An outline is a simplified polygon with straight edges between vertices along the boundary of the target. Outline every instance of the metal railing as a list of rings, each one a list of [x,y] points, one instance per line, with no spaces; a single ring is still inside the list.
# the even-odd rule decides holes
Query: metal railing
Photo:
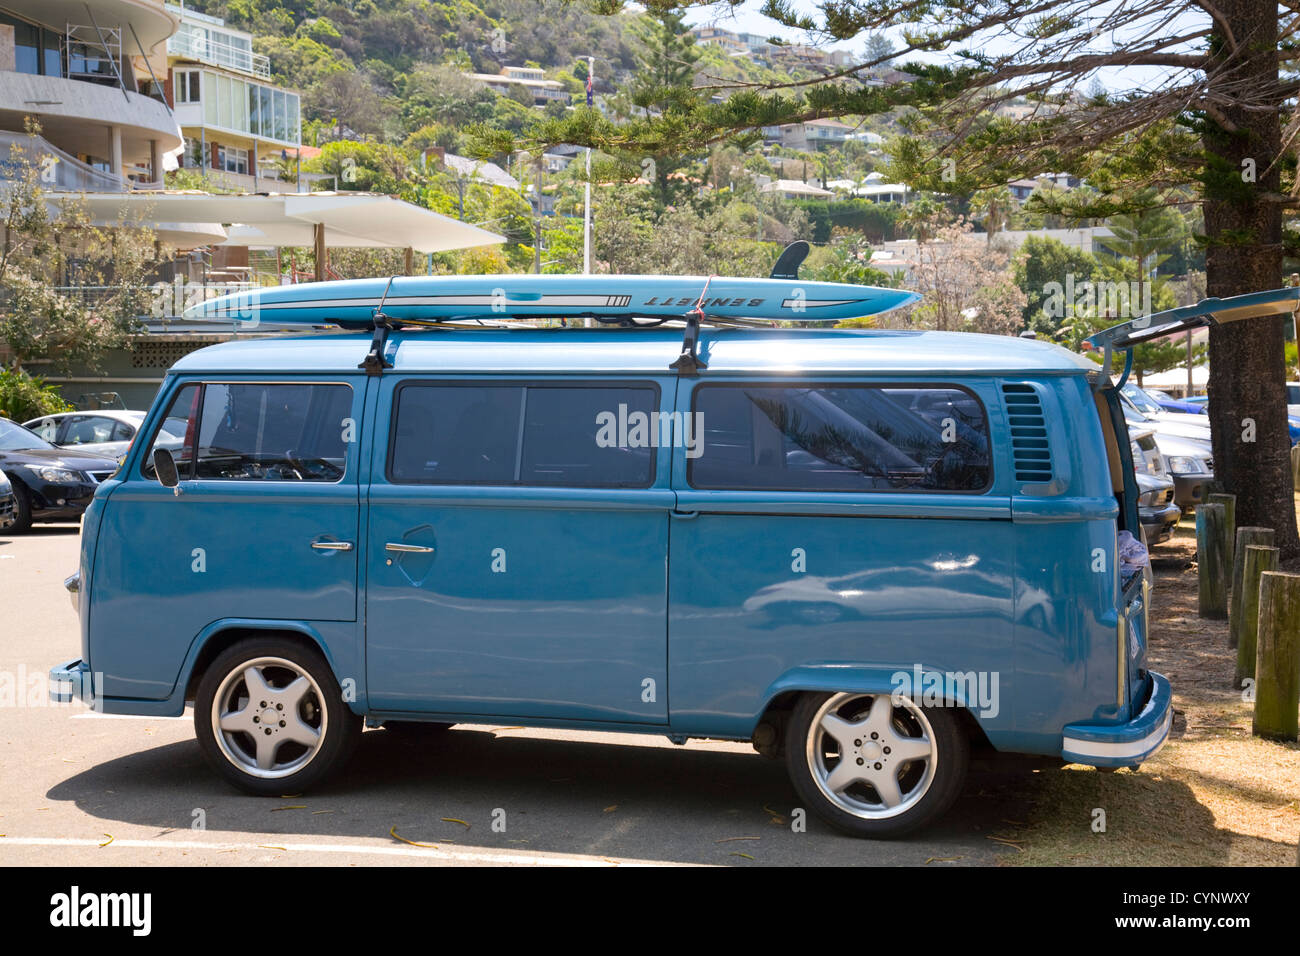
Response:
[[[167,53],[249,74],[262,79],[270,79],[269,57],[233,45],[211,36],[205,37],[196,33],[182,31],[172,36],[167,42]]]

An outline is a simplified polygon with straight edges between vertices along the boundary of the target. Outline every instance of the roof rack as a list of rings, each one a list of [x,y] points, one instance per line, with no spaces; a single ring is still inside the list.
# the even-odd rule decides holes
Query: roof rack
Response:
[[[392,326],[390,318],[382,311],[395,276],[390,276],[380,301],[373,313],[374,330],[370,349],[358,368],[365,370],[368,375],[381,375],[384,369],[393,368],[392,364],[385,356],[388,334]]]

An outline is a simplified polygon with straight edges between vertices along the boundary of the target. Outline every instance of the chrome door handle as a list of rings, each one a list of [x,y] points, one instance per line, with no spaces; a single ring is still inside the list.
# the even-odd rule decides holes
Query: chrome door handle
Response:
[[[433,553],[436,548],[402,543],[389,542],[385,546],[385,550],[390,552],[405,553]]]
[[[318,541],[311,544],[312,549],[327,551],[351,551],[354,545],[350,542],[334,541]]]

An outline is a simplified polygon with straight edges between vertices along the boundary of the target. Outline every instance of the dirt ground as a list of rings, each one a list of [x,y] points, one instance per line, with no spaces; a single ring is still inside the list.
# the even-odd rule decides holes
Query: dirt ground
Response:
[[[1152,549],[1154,577],[1149,668],[1168,676],[1174,689],[1175,720],[1168,745],[1138,771],[1103,772],[1079,766],[1035,771],[1028,786],[1033,809],[1021,820],[1008,820],[990,839],[1007,846],[1004,864],[1110,866],[1137,865],[1297,865],[1300,828],[1300,744],[1268,742],[1251,736],[1252,703],[1243,701],[1241,689],[1234,686],[1235,650],[1228,647],[1227,623],[1198,618],[1194,517],[1185,516],[1172,539]],[[1023,807],[1026,780],[1019,776],[1017,803]],[[1104,832],[1095,831],[1102,816],[1104,811]]]

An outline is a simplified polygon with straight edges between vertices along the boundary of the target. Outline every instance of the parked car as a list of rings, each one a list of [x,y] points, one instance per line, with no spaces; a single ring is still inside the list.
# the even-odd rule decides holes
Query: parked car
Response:
[[[1287,394],[1288,412],[1290,416],[1300,419],[1300,382],[1288,382],[1286,385]]]
[[[76,412],[52,414],[26,422],[24,426],[52,444],[101,457],[118,458],[125,454],[147,414],[141,411],[119,410],[99,410],[91,412]],[[161,439],[163,447],[178,448],[184,438],[184,421],[175,420],[165,423]]]
[[[1132,453],[1139,493],[1139,517],[1148,547],[1161,543],[1170,537],[1182,514],[1181,509],[1175,501],[1175,482],[1168,477],[1168,466],[1156,443],[1154,430],[1144,429],[1130,432],[1132,443]]]
[[[1191,511],[1206,498],[1209,484],[1214,479],[1212,446],[1208,424],[1200,429],[1193,429],[1186,425],[1170,423],[1143,415],[1134,405],[1125,401],[1122,406],[1130,429],[1150,430],[1167,469],[1166,476],[1173,481],[1175,489],[1174,500],[1182,510]],[[1195,437],[1186,437],[1181,433],[1190,433]]]
[[[16,501],[11,483],[3,471],[0,471],[0,532],[8,529],[14,524],[16,517]]]
[[[112,460],[57,448],[27,429],[6,419],[0,419],[0,465],[10,480],[14,497],[14,522],[8,530],[13,534],[28,531],[33,522],[75,521],[81,517],[98,486],[112,475],[118,465]]]
[[[1141,392],[1148,399],[1154,402],[1162,409],[1169,412],[1192,414],[1199,414],[1201,410],[1195,403],[1175,398],[1167,393],[1160,390],[1139,387],[1134,383],[1127,383],[1124,389],[1125,393],[1131,395],[1133,391]]]
[[[1300,417],[1288,413],[1287,420],[1288,434],[1291,445],[1295,445],[1300,442]],[[1203,414],[1208,415],[1208,402],[1203,408]]]
[[[1048,342],[951,332],[727,327],[727,319],[830,318],[897,290],[774,279],[607,276],[459,276],[305,284],[254,293],[262,321],[343,322],[355,333],[239,340],[192,352],[173,366],[120,472],[101,486],[83,522],[80,570],[71,583],[82,624],[82,655],[50,671],[56,700],[79,696],[108,713],[180,716],[191,699],[199,747],[214,773],[249,793],[300,793],[343,765],[369,724],[488,722],[750,741],[761,754],[784,759],[802,806],[857,836],[895,836],[935,820],[959,794],[971,745],[1102,767],[1137,767],[1165,742],[1172,717],[1170,682],[1147,668],[1148,586],[1141,566],[1120,560],[1120,534],[1140,535],[1139,488],[1119,392],[1101,366]],[[622,328],[452,326],[445,319],[504,321],[584,316]],[[1260,312],[1217,300],[1202,311],[1181,310],[1169,333]],[[1108,354],[1146,337],[1150,317],[1093,336]],[[154,442],[168,417],[187,421],[185,444],[174,452]],[[1280,290],[1277,303],[1291,309],[1300,290]]]

